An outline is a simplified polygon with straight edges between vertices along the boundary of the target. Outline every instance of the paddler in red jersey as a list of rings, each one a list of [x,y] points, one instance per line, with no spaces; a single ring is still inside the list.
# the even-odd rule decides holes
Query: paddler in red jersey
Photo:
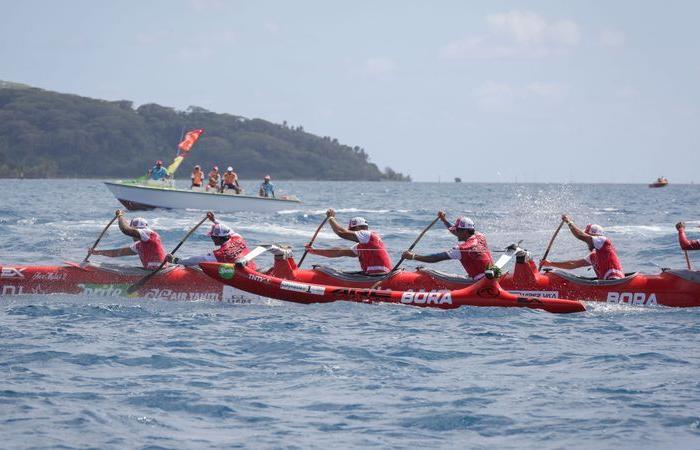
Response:
[[[329,209],[326,213],[329,222],[335,234],[344,239],[356,242],[355,246],[348,248],[315,249],[307,245],[306,248],[309,253],[331,258],[342,257],[357,257],[363,273],[369,275],[385,274],[391,271],[393,265],[390,257],[378,233],[369,229],[367,221],[362,217],[351,218],[348,229],[344,228],[337,220],[333,209]]]
[[[237,259],[241,258],[250,252],[245,240],[226,225],[216,220],[213,213],[209,212],[207,216],[209,220],[213,223],[210,230],[207,234],[218,248],[207,254],[185,258],[178,258],[168,253],[165,257],[167,261],[176,264],[187,266],[195,266],[204,262],[235,263]],[[249,261],[246,265],[253,270],[257,269],[254,261]]]
[[[128,224],[121,210],[117,210],[115,214],[118,218],[118,223],[120,231],[124,234],[131,237],[135,241],[131,246],[122,248],[107,250],[91,250],[89,254],[110,257],[117,257],[133,255],[138,255],[145,269],[157,269],[164,259],[166,254],[158,233],[149,228],[147,221],[142,218],[134,218]]]
[[[580,230],[571,220],[567,215],[562,215],[562,221],[568,224],[570,230],[574,236],[588,245],[590,251],[589,255],[582,259],[557,262],[542,260],[540,265],[565,269],[574,269],[588,266],[592,266],[598,279],[605,280],[625,278],[624,272],[615,248],[610,239],[604,236],[604,230],[600,225],[594,224],[588,224],[584,230]]]
[[[459,242],[458,245],[447,251],[430,255],[421,255],[408,251],[404,252],[403,257],[406,259],[429,263],[434,263],[451,259],[459,260],[462,265],[469,276],[475,280],[483,278],[488,267],[494,263],[488,247],[486,239],[484,235],[475,231],[475,226],[473,221],[467,217],[458,217],[453,225],[447,220],[444,211],[439,211],[438,216],[451,233],[457,237]]]
[[[688,240],[685,233],[685,225],[682,221],[676,224],[676,228],[678,231],[678,238],[680,246],[682,250],[700,250],[700,240]]]

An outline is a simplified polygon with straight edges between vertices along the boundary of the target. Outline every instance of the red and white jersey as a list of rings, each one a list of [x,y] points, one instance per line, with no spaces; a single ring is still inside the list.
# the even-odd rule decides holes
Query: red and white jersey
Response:
[[[165,258],[166,253],[159,236],[155,231],[148,229],[137,229],[141,239],[130,246],[131,250],[138,254],[144,268],[147,269],[157,269]]]
[[[584,259],[590,263],[594,270],[597,278],[603,280],[624,278],[624,272],[616,252],[615,248],[610,240],[603,236],[592,236],[593,240],[594,250]]]
[[[489,250],[485,236],[477,232],[465,241],[461,242],[447,252],[450,258],[455,260],[459,260],[470,277],[477,280],[483,278],[484,274],[488,267],[493,264],[493,260]]]
[[[363,272],[367,274],[378,274],[390,272],[393,267],[392,261],[378,233],[367,230],[354,231],[359,243],[352,247],[353,252],[357,255]]]
[[[236,260],[244,256],[250,252],[244,239],[238,234],[234,233],[230,237],[219,249],[213,251],[213,255],[219,263],[235,263]],[[247,267],[251,268],[252,270],[256,270],[256,266],[253,260],[247,263]]]
[[[681,229],[678,232],[678,236],[679,242],[681,249],[686,250],[700,250],[700,240],[688,240],[685,233],[685,230]]]

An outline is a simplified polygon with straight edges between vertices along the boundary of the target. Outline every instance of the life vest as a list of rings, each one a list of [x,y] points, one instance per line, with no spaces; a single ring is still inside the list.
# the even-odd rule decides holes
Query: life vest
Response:
[[[149,235],[149,241],[139,241],[135,244],[135,248],[144,268],[147,269],[157,269],[165,258],[166,253],[159,236],[156,232],[151,231]]]
[[[203,172],[200,170],[194,170],[192,174],[192,184],[199,186],[201,186],[203,179]]]
[[[606,238],[602,248],[593,250],[589,255],[589,261],[595,272],[597,278],[603,280],[624,278],[624,272],[616,252],[615,248],[610,240]]]
[[[217,261],[221,263],[235,263],[236,260],[244,256],[250,252],[244,239],[239,234],[233,234],[221,247],[213,252],[213,254]],[[256,270],[256,266],[253,260],[247,263],[247,267],[251,268],[252,270]]]
[[[237,176],[235,172],[228,172],[224,173],[224,183],[228,185],[231,184],[231,185],[235,184],[235,181]]]
[[[474,279],[478,279],[482,278],[489,265],[493,265],[493,260],[489,250],[485,236],[477,232],[465,241],[459,243],[457,247],[460,252],[460,262],[469,276]]]
[[[218,185],[219,177],[220,177],[219,172],[211,171],[208,176],[209,180],[208,184],[212,187],[216,187],[217,183]]]
[[[375,232],[371,232],[369,241],[366,244],[360,243],[355,247],[362,270],[365,274],[378,274],[390,272],[393,267],[392,261],[379,235]]]

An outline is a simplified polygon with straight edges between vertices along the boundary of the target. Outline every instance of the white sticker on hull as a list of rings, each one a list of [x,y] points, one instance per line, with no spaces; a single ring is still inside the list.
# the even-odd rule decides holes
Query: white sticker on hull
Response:
[[[647,293],[617,292],[609,292],[606,301],[609,303],[622,303],[636,305],[656,306],[658,304],[655,293],[651,293],[647,297]]]
[[[325,288],[321,286],[310,285],[288,281],[281,281],[281,289],[291,291],[303,293],[308,293],[321,296],[325,295]]]
[[[26,267],[15,268],[13,267],[2,267],[0,270],[0,278],[24,278],[23,271],[26,270]]]
[[[558,291],[527,291],[511,290],[507,292],[509,292],[512,294],[525,297],[551,298],[559,298],[559,294]]]

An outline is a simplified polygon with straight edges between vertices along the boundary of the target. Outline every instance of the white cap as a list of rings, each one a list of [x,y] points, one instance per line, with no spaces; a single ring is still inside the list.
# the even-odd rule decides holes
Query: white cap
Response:
[[[232,166],[228,166],[227,169],[227,171],[233,171],[233,167]]]
[[[467,217],[458,217],[455,221],[454,225],[449,229],[453,231],[458,229],[465,230],[473,230],[475,229],[475,225],[473,221],[469,218]]]
[[[130,222],[130,226],[137,229],[148,229],[148,223],[145,218],[138,217],[137,218],[133,218]]]
[[[592,236],[602,236],[606,233],[603,227],[599,225],[595,224],[588,224],[585,229],[584,232]]]
[[[368,226],[368,224],[365,218],[357,216],[349,220],[349,228],[353,228],[363,226]]]
[[[222,223],[216,223],[212,225],[212,226],[207,236],[220,237],[228,237],[233,234],[233,230],[226,225]]]

